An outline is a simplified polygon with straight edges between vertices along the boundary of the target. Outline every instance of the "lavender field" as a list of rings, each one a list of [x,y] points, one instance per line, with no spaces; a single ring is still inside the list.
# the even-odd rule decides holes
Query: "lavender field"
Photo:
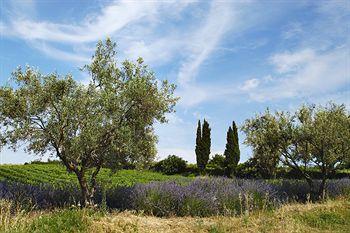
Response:
[[[134,210],[157,216],[208,216],[223,215],[230,216],[239,215],[257,210],[270,210],[278,208],[285,204],[298,202],[303,203],[320,199],[312,195],[312,192],[305,181],[297,180],[257,180],[202,177],[184,181],[153,181],[149,183],[139,183],[129,186],[118,186],[105,188],[99,187],[95,195],[94,204],[113,210]],[[0,199],[8,200],[30,209],[49,209],[78,206],[81,199],[81,193],[78,187],[74,184],[57,187],[48,184],[34,185],[8,181],[0,181]],[[327,198],[333,199],[350,195],[350,178],[330,180],[327,185]],[[319,184],[320,180],[314,180],[316,188]]]
[[[350,228],[350,4],[349,0],[105,0],[0,0],[0,233],[158,233],[348,233]]]

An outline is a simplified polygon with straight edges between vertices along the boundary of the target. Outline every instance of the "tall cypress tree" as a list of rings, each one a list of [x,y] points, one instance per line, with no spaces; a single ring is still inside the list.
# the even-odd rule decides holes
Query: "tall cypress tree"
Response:
[[[238,130],[236,125],[234,121],[233,120],[232,127],[232,128],[234,136],[234,166],[236,167],[238,165],[240,158],[239,140],[238,135]]]
[[[237,165],[240,159],[240,154],[238,138],[238,133],[236,125],[234,120],[231,128],[230,126],[227,132],[227,141],[225,151],[224,150],[225,160],[226,172],[228,176],[232,176],[234,173]]]
[[[226,172],[227,176],[231,176],[233,172],[234,156],[234,136],[233,131],[231,126],[230,126],[227,132],[227,136],[226,138],[227,142],[226,143],[226,147],[224,152],[225,160],[225,164]]]
[[[197,165],[198,169],[201,165],[201,143],[202,139],[201,124],[200,120],[198,120],[197,132],[196,137],[196,145],[195,149]]]
[[[210,153],[211,143],[211,130],[209,126],[209,123],[204,119],[202,131],[201,150],[201,165],[200,170],[204,171],[205,168],[208,162]]]

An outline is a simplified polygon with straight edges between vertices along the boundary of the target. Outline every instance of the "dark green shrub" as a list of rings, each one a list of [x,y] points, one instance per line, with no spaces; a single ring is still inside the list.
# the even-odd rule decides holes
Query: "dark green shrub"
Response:
[[[208,175],[217,176],[224,176],[225,174],[225,158],[223,155],[217,154],[209,161],[206,168],[206,172]]]
[[[158,162],[153,166],[153,170],[158,171],[156,172],[161,172],[168,175],[176,174],[180,174],[186,172],[187,162],[181,158],[175,155],[169,155],[167,158]]]
[[[211,158],[207,166],[211,166],[212,167],[224,169],[225,167],[225,158],[224,156],[219,154],[215,154],[212,159]]]
[[[236,177],[243,178],[249,178],[247,179],[254,178],[262,178],[262,176],[260,173],[258,168],[252,159],[250,159],[246,161],[246,162],[238,164],[236,168]]]
[[[200,171],[196,164],[188,164],[186,168],[186,172],[182,174],[186,176],[193,177],[198,176],[200,173]]]

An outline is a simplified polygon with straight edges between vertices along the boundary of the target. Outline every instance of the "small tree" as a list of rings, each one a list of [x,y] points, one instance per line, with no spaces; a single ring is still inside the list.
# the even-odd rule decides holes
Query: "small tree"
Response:
[[[227,141],[225,151],[224,150],[225,160],[226,172],[228,176],[232,176],[235,172],[235,168],[236,168],[240,159],[240,154],[238,136],[237,128],[235,122],[233,121],[232,125],[232,129],[230,126],[227,132]]]
[[[25,142],[27,151],[42,155],[48,152],[56,155],[66,167],[68,171],[75,173],[78,179],[82,195],[82,206],[91,203],[96,189],[96,178],[102,166],[106,166],[115,169],[127,162],[131,162],[139,166],[146,164],[154,158],[156,151],[155,146],[156,138],[153,128],[154,121],[166,122],[165,113],[172,112],[177,99],[173,95],[175,86],[165,81],[159,86],[152,72],[143,63],[142,59],[138,59],[136,63],[125,61],[120,66],[116,64],[115,55],[115,44],[108,38],[105,43],[99,42],[91,64],[84,67],[91,77],[90,83],[86,86],[78,83],[69,75],[62,77],[55,73],[44,75],[35,70],[28,67],[24,71],[19,67],[13,74],[14,86],[0,86],[0,136],[2,144],[8,144],[11,148],[16,149],[20,142]]]
[[[292,114],[288,112],[278,112],[271,114],[268,110],[263,114],[246,121],[242,129],[247,135],[245,143],[252,146],[254,150],[254,155],[267,161],[270,159],[273,161],[277,158],[281,163],[299,172],[309,184],[311,192],[321,196],[324,199],[325,193],[326,182],[330,174],[335,172],[341,163],[350,157],[350,117],[344,105],[329,104],[327,107],[302,106],[296,113]],[[314,166],[319,168],[322,174],[322,180],[319,189],[315,190],[314,184],[308,168]]]

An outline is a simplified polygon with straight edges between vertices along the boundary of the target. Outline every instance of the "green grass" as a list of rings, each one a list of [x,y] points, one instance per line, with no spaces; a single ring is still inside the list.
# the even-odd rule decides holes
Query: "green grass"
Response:
[[[70,210],[66,209],[68,210],[63,210],[40,216],[33,221],[28,227],[25,231],[36,233],[44,232],[49,233],[57,233],[66,232],[66,233],[70,232],[74,233],[75,232],[86,232],[91,225],[91,221],[85,216],[91,216],[91,213],[87,213],[83,211],[79,210]]]
[[[311,228],[316,229],[324,230],[334,232],[337,230],[340,232],[345,232],[349,231],[350,227],[350,209],[345,209],[339,208],[341,209],[331,209],[319,211],[311,211],[295,215],[295,218],[301,223]]]
[[[25,213],[19,210],[15,211],[10,211],[11,202],[0,201],[0,232],[12,233],[17,232],[26,233],[45,232],[54,233],[63,232],[67,233],[80,232],[98,233],[107,232],[194,232],[202,233],[207,232],[217,233],[232,232],[245,232],[288,233],[295,232],[334,233],[349,232],[350,226],[350,204],[349,199],[341,198],[334,200],[329,200],[323,203],[290,204],[284,205],[280,208],[272,211],[260,211],[252,212],[247,215],[233,217],[221,216],[216,216],[203,218],[197,217],[178,217],[160,218],[153,216],[148,216],[141,213],[137,214],[128,211],[124,212],[117,212],[103,213],[98,210],[88,209],[59,209],[51,211],[36,211]]]
[[[60,186],[70,184],[78,184],[78,182],[75,174],[66,172],[65,166],[53,164],[30,164],[26,165],[0,165],[0,180],[6,180],[37,185],[44,184],[50,184],[54,186]],[[149,171],[127,170],[121,170],[114,173],[109,169],[103,168],[100,172],[97,178],[99,183],[103,183],[109,186],[130,186],[136,183],[147,183],[153,181],[158,181],[173,180],[182,182],[190,179],[179,175],[169,176],[154,172]]]

